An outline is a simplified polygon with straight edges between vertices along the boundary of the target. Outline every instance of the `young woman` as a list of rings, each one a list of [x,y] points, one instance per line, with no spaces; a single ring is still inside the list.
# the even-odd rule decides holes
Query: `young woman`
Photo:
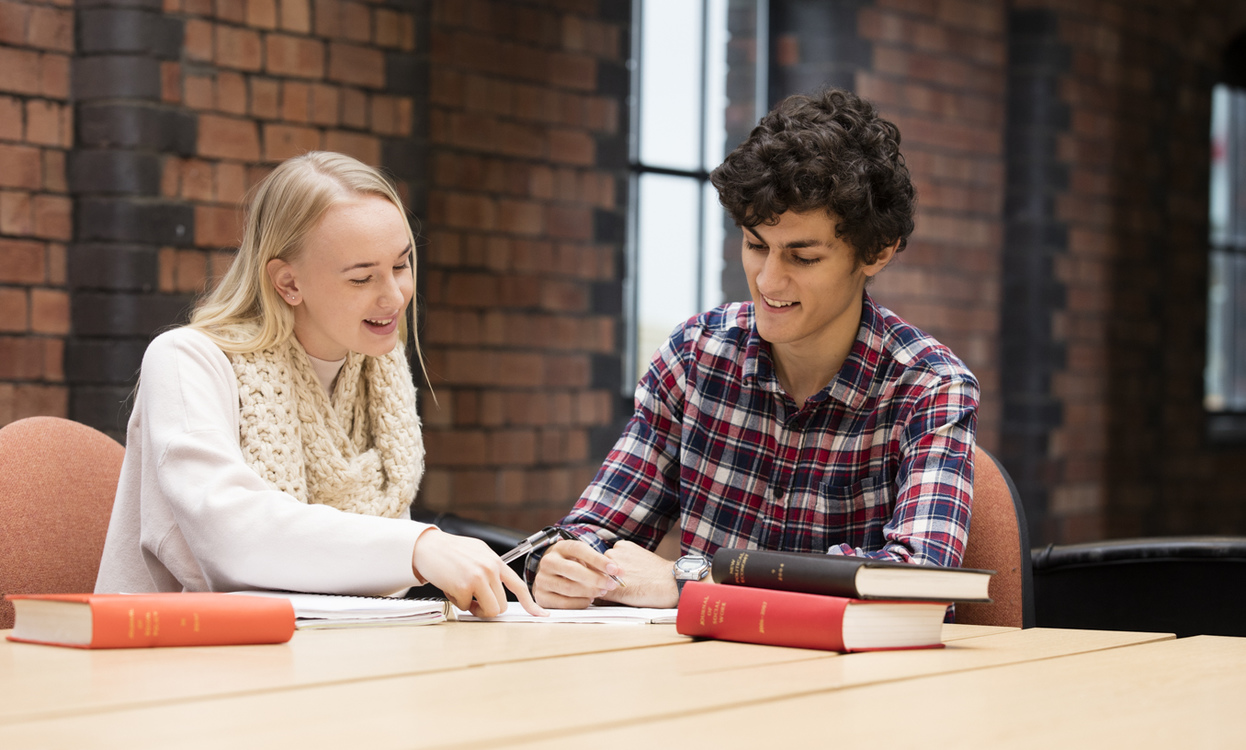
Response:
[[[438,585],[457,606],[488,616],[506,607],[505,586],[532,612],[540,613],[519,577],[479,540],[455,536],[409,519],[408,512],[422,475],[424,452],[411,374],[403,349],[414,284],[414,237],[393,186],[375,170],[347,156],[314,151],[282,163],[254,189],[237,258],[218,287],[197,305],[189,325],[160,334],[147,349],[127,436],[127,449],[96,588],[100,592],[283,590],[370,595],[392,594],[426,581]]]

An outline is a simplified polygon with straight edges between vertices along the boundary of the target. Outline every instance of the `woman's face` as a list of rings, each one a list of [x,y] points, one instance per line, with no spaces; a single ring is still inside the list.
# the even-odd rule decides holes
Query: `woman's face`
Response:
[[[412,252],[404,220],[398,208],[380,196],[355,196],[331,206],[308,237],[294,261],[272,260],[268,267],[269,276],[285,301],[293,307],[295,319],[294,333],[306,351],[313,357],[331,361],[341,359],[351,351],[373,356],[387,355],[398,343],[399,322],[413,294]]]

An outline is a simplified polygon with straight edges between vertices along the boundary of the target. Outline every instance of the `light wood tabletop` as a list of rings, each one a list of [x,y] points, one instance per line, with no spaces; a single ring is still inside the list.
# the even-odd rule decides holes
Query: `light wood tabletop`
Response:
[[[479,746],[529,742],[534,747],[554,742],[601,744],[600,738],[683,720],[750,712],[755,732],[770,723],[768,708],[821,697],[903,689],[920,681],[1006,672],[1024,664],[1065,661],[1172,639],[1162,634],[945,626],[946,649],[844,654],[683,638],[669,625],[512,625],[492,623],[449,623],[436,626],[301,632],[288,644],[276,646],[87,651],[7,643],[0,651],[0,747],[208,747],[341,746],[379,748]],[[757,746],[738,742],[730,732],[719,746]]]

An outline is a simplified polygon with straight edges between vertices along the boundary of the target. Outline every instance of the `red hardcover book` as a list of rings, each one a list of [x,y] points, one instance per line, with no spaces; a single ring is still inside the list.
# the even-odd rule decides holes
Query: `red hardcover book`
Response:
[[[703,582],[685,583],[678,606],[677,632],[689,636],[754,643],[845,652],[942,647],[942,624],[947,607],[947,602],[866,600]]]
[[[235,596],[223,593],[159,593],[155,594],[72,594],[6,595],[15,606],[15,626],[8,639],[14,641],[92,649],[285,643],[295,631],[295,610],[288,599]]]

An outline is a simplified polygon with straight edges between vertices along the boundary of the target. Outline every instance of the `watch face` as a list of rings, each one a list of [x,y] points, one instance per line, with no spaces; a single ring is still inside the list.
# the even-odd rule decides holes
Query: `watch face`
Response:
[[[682,576],[695,577],[699,578],[708,568],[709,563],[706,557],[699,555],[686,555],[675,561],[674,568],[677,573]]]

